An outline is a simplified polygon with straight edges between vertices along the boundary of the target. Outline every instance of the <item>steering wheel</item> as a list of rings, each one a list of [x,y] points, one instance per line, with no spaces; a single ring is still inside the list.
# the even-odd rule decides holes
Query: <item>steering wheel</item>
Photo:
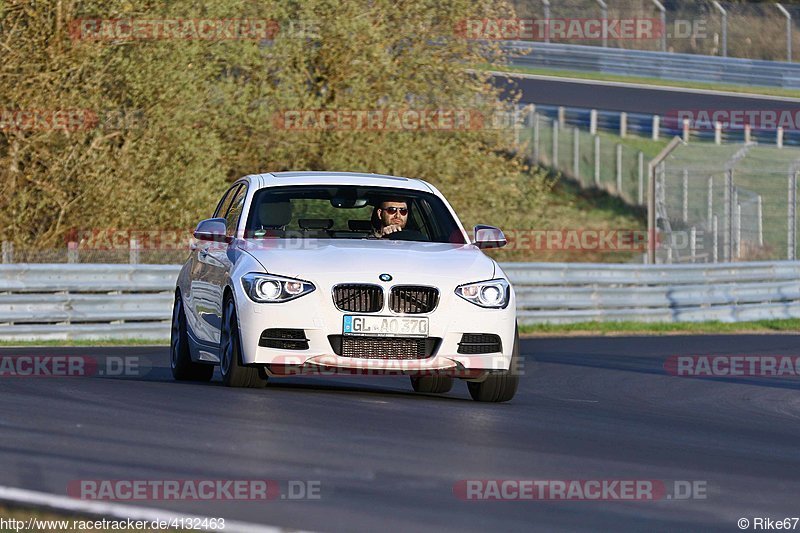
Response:
[[[401,230],[383,236],[384,239],[396,240],[405,241],[424,241],[426,242],[430,240],[420,231],[416,230]]]

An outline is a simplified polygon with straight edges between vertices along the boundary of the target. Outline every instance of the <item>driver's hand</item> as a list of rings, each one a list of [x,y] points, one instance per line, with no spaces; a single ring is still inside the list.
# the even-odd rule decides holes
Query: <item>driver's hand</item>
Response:
[[[381,236],[396,232],[401,231],[404,229],[398,224],[393,224],[395,225],[390,225],[383,228],[381,232]]]

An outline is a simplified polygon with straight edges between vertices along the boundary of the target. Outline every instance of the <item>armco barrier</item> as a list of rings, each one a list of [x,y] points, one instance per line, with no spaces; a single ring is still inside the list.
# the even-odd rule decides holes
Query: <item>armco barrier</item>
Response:
[[[522,41],[505,41],[503,46],[513,65],[522,66],[656,78],[674,80],[690,80],[703,82],[790,88],[800,88],[800,64],[783,62],[675,53],[633,50],[576,45]]]
[[[774,262],[644,266],[640,265],[554,263],[506,263],[501,265],[515,286],[520,324],[628,320],[655,322],[678,322],[716,320],[727,322],[800,317],[800,262]],[[165,339],[169,337],[171,307],[175,282],[180,267],[172,265],[15,264],[0,266],[0,340],[48,340],[116,338]]]

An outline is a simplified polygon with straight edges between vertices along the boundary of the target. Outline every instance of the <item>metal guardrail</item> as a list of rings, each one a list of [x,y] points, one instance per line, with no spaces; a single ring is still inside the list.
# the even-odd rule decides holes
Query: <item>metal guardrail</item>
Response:
[[[676,322],[718,320],[723,322],[800,317],[800,262],[749,263],[651,266],[633,265],[556,263],[506,263],[501,265],[515,286],[520,324],[629,320],[652,322]],[[16,264],[0,266],[0,340],[131,339],[168,339],[173,291],[179,267],[174,265],[108,265],[92,264],[70,265]]]
[[[677,53],[660,52],[524,41],[507,41],[503,45],[513,65],[656,78],[672,80],[690,80],[704,82],[790,88],[795,89],[800,88],[800,64],[794,63]]]

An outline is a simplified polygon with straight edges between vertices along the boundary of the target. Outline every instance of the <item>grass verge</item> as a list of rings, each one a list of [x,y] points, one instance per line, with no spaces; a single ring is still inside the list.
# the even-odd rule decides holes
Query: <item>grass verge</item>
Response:
[[[723,91],[736,93],[775,96],[782,97],[800,98],[800,90],[774,87],[759,87],[720,83],[711,83],[632,76],[554,69],[538,68],[507,65],[500,67],[504,72],[517,72],[526,74],[573,78],[602,81],[636,83],[657,86]],[[486,70],[498,70],[497,66],[483,65],[479,68]]]
[[[732,334],[755,333],[800,333],[800,319],[780,319],[748,322],[726,323],[715,321],[692,323],[655,323],[633,322],[587,322],[572,324],[550,324],[520,325],[521,334],[535,336],[580,335],[621,335],[630,334],[653,335],[684,334]]]

